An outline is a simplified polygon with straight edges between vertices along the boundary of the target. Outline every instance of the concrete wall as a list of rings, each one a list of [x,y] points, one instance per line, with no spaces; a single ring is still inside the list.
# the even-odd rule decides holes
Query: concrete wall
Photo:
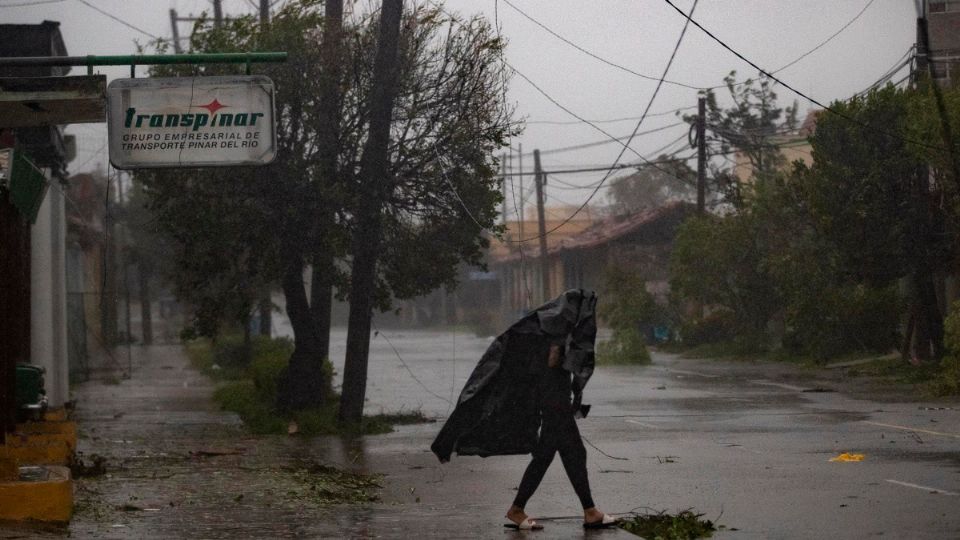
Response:
[[[66,308],[65,239],[64,195],[57,180],[50,180],[51,186],[40,208],[36,222],[31,229],[31,363],[46,368],[45,383],[50,408],[61,407],[69,398],[69,370],[67,352]]]

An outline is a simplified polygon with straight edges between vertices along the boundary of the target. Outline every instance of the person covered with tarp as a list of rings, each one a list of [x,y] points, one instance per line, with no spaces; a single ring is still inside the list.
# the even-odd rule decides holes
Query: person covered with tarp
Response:
[[[530,518],[524,511],[525,505],[539,485],[557,452],[583,507],[585,528],[601,528],[616,525],[615,519],[597,509],[591,496],[586,467],[586,453],[574,418],[586,416],[590,405],[582,405],[582,393],[595,368],[596,296],[592,291],[572,289],[527,314],[494,340],[483,355],[463,388],[455,408],[430,447],[443,464],[454,454],[484,456],[532,453],[532,459],[521,480],[516,497],[506,516],[511,521],[504,526],[519,529],[541,529],[542,525]]]

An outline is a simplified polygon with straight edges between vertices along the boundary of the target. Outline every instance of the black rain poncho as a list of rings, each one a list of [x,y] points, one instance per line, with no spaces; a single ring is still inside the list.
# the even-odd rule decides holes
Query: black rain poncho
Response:
[[[588,406],[580,406],[582,392],[593,372],[595,363],[594,347],[596,335],[596,295],[591,291],[572,289],[529,313],[496,338],[483,355],[463,388],[455,408],[430,448],[442,462],[448,461],[452,454],[486,456],[530,453],[536,445],[541,421],[534,389],[544,363],[536,360],[546,358],[551,344],[567,345],[561,368],[572,374],[573,406],[585,415]]]

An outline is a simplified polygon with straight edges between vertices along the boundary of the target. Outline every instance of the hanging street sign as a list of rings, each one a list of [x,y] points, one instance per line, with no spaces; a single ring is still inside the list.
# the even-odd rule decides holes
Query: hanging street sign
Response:
[[[277,145],[274,112],[274,92],[272,80],[263,76],[217,76],[204,77],[125,79],[114,80],[107,88],[109,154],[110,162],[119,169],[259,165],[268,164],[275,158]]]

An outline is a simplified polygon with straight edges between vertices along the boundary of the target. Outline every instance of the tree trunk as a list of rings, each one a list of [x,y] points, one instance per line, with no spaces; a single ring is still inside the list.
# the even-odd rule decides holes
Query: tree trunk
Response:
[[[364,223],[359,227],[354,240],[354,257],[352,266],[350,304],[344,371],[341,393],[339,416],[340,422],[357,424],[361,421],[365,396],[373,301],[372,290],[375,286],[376,278],[377,253],[379,248],[380,215],[363,215]]]
[[[311,289],[310,307],[311,315],[315,325],[318,339],[317,348],[317,354],[321,360],[329,358],[331,319],[333,292],[333,285],[330,272],[333,264],[332,256],[320,256],[313,267]]]
[[[258,307],[260,324],[259,325],[259,335],[269,337],[272,335],[272,312],[273,306],[272,304],[271,293],[268,286],[263,292]]]
[[[380,244],[382,199],[391,191],[392,183],[388,177],[388,155],[389,133],[397,84],[399,35],[403,6],[402,0],[383,0],[380,17],[380,32],[374,66],[371,92],[369,132],[361,160],[360,177],[363,192],[356,217],[358,221],[353,241],[354,258],[352,268],[347,343],[339,418],[341,422],[357,424],[362,418],[366,381],[374,287],[376,282],[376,269]]]
[[[243,348],[244,360],[248,362],[251,358],[252,352],[252,338],[250,326],[251,318],[249,311],[247,311],[243,317],[241,323],[243,327]]]
[[[299,258],[292,258],[287,264],[282,279],[282,286],[286,301],[286,310],[294,332],[294,351],[289,361],[289,365],[281,377],[278,390],[278,406],[284,410],[300,410],[322,404],[327,383],[324,379],[321,359],[317,353],[318,337],[307,299],[302,272],[303,264]]]
[[[943,354],[943,340],[944,334],[943,319],[936,293],[933,273],[925,269],[918,269],[914,275],[914,284],[916,291],[916,296],[918,315],[916,339],[917,357],[921,360],[940,359]]]
[[[143,345],[152,345],[153,341],[151,301],[151,297],[149,284],[150,278],[150,272],[146,265],[141,262],[137,265],[138,269],[139,300],[141,307],[142,333],[142,341]]]

